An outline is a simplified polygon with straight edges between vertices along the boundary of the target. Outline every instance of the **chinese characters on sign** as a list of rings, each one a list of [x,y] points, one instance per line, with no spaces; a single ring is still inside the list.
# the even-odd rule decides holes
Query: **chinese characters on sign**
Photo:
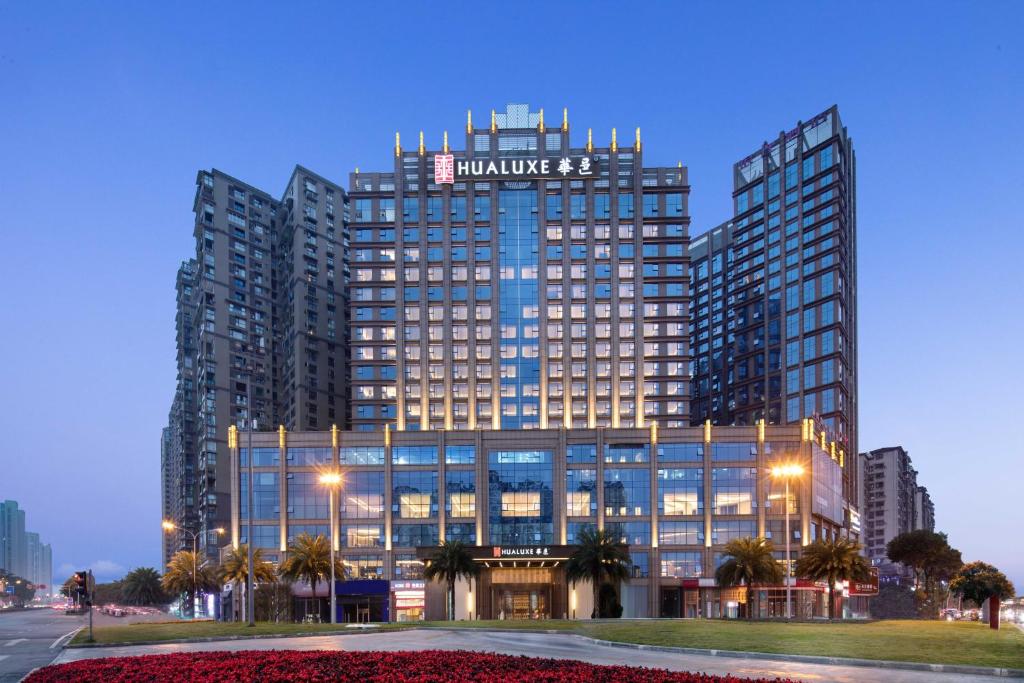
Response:
[[[452,184],[457,181],[499,179],[583,179],[599,176],[599,166],[596,158],[587,156],[539,158],[460,159],[456,161],[452,154],[436,154],[434,158],[435,182],[439,184]]]
[[[452,154],[440,154],[434,156],[434,166],[435,182],[439,184],[443,183],[454,184],[454,158]]]

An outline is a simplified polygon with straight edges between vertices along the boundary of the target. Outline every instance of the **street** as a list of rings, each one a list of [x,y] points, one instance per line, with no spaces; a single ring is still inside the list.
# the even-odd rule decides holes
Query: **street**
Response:
[[[991,677],[867,667],[813,664],[730,657],[718,657],[635,650],[599,645],[575,635],[470,631],[425,630],[305,637],[121,647],[67,649],[58,657],[57,663],[96,657],[126,656],[194,651],[287,650],[314,650],[385,651],[439,649],[481,651],[539,657],[580,660],[598,664],[632,665],[745,677],[787,677],[809,683],[848,683],[883,680],[892,683],[960,682],[993,683],[998,679]]]
[[[7,610],[0,612],[0,683],[15,683],[34,668],[48,664],[60,651],[60,647],[75,630],[88,623],[86,616],[71,616],[49,608],[26,610]]]

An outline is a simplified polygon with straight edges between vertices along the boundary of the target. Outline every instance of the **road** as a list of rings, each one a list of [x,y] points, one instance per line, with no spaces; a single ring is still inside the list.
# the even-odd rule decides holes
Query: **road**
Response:
[[[281,638],[203,643],[73,649],[66,650],[57,658],[57,663],[95,657],[125,656],[193,651],[281,650],[315,650],[384,651],[433,649],[486,651],[517,655],[580,660],[598,664],[626,664],[745,677],[786,677],[808,683],[860,683],[864,681],[885,681],[889,683],[994,683],[1001,680],[994,677],[898,670],[883,668],[824,665],[730,657],[718,657],[635,650],[599,645],[570,634],[502,633],[465,630],[457,633],[425,629],[421,630],[290,638]]]
[[[61,638],[72,633],[87,622],[87,618],[82,616],[72,616],[47,608],[20,611],[0,611],[0,683],[15,683],[33,669],[50,663],[60,652]]]

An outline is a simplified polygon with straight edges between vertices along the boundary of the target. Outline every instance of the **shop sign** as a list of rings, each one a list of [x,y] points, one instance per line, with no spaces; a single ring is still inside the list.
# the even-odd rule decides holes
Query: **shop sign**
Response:
[[[870,567],[870,575],[868,579],[864,581],[849,581],[849,595],[854,596],[871,596],[879,594],[879,571],[877,567]]]
[[[462,159],[456,160],[452,154],[436,154],[434,158],[434,174],[436,184],[452,184],[458,181],[515,180],[559,179],[576,180],[596,177],[600,172],[597,157],[584,155],[578,156],[522,158],[512,157],[493,159]]]

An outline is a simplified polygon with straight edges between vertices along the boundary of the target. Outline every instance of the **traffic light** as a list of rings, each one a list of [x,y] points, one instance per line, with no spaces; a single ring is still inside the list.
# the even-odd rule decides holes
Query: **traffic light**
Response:
[[[75,592],[78,598],[83,599],[88,595],[88,571],[79,571],[74,574]]]

